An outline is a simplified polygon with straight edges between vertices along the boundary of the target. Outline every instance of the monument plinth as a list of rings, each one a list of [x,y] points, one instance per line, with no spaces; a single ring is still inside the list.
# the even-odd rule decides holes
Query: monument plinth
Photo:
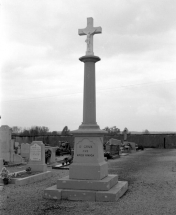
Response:
[[[117,175],[108,175],[108,164],[105,160],[104,156],[103,143],[103,137],[107,132],[100,129],[96,121],[96,92],[95,63],[100,61],[100,57],[94,56],[93,49],[93,35],[102,32],[101,27],[93,27],[93,18],[87,18],[87,27],[78,31],[79,35],[87,35],[86,44],[87,42],[87,48],[86,55],[78,59],[84,63],[84,82],[83,115],[83,121],[77,130],[73,131],[72,132],[74,136],[74,155],[73,162],[70,166],[69,171],[69,176],[62,178],[57,180],[57,185],[51,187],[45,190],[44,196],[45,198],[54,199],[80,200],[87,201],[115,201],[123,195],[126,191],[128,187],[128,182],[120,182]]]

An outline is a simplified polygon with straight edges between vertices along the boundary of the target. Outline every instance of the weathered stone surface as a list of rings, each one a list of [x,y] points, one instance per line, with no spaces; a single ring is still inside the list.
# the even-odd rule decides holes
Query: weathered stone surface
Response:
[[[104,158],[103,147],[103,139],[100,135],[100,137],[96,137],[90,136],[81,137],[77,136],[79,137],[75,137],[74,156],[73,162],[70,166],[69,171],[69,178],[71,179],[75,179],[100,180],[104,178],[108,175],[108,165]]]
[[[61,189],[57,189],[55,184],[54,186],[50,187],[46,189],[45,188],[44,194],[44,198],[48,199],[52,199],[59,200],[61,199],[61,192],[62,190]]]
[[[118,183],[118,175],[108,175],[108,176],[101,180],[81,180],[75,179],[77,180],[71,179],[69,179],[69,176],[67,176],[63,178],[57,180],[57,188],[60,189],[71,189],[88,190],[95,190],[95,191],[99,190],[103,191],[108,190],[116,184]]]
[[[18,185],[21,185],[19,186],[29,184],[39,181],[40,181],[52,176],[52,172],[51,171],[48,171],[44,172],[33,175],[23,178],[12,178],[10,183]]]
[[[55,185],[46,189],[44,192],[44,198],[51,199],[65,200],[84,201],[88,201],[107,202],[114,202],[116,201],[127,191],[128,187],[128,182],[124,181],[119,181],[117,184],[107,191],[100,191],[86,190],[74,189],[76,190],[70,189],[57,189],[57,186]]]
[[[80,190],[69,190],[63,189],[61,193],[61,199],[64,200],[68,200],[83,201],[95,201],[96,191]]]
[[[103,201],[108,202],[114,202],[116,201],[127,191],[128,187],[128,182],[124,181],[119,181],[117,184],[108,191],[97,191],[96,194],[96,201],[105,202]]]
[[[1,155],[2,157],[0,157],[1,158],[3,158],[5,161],[10,161],[10,152],[11,136],[11,132],[12,134],[10,127],[6,125],[2,125],[0,128],[0,147]]]
[[[27,167],[30,167],[32,170],[33,171],[46,172],[47,170],[47,165],[45,163],[45,146],[42,141],[33,141],[31,144],[30,148],[30,152],[29,163],[28,162]]]

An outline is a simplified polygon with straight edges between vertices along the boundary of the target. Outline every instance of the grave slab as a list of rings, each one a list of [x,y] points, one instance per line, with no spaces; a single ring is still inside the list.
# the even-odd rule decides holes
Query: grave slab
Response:
[[[43,180],[52,176],[52,172],[51,171],[47,171],[45,172],[39,173],[35,175],[30,176],[23,178],[12,178],[10,182],[12,184],[20,185],[20,186],[28,184],[35,183],[35,182]]]
[[[56,166],[52,166],[52,169],[56,169],[69,170],[69,168],[70,164],[65,165],[59,164],[54,165]]]

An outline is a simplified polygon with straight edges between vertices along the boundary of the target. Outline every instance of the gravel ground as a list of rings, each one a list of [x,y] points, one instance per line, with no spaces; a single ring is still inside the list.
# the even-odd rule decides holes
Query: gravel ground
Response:
[[[65,201],[49,200],[43,199],[43,190],[57,183],[55,179],[68,175],[68,170],[54,170],[47,168],[54,172],[54,176],[46,180],[25,186],[16,186],[11,184],[4,187],[3,191],[0,191],[0,215],[52,215],[56,214],[63,215],[106,215],[149,215],[176,215],[176,173],[175,169],[176,159],[176,149],[146,149],[142,151],[122,157],[118,159],[108,161],[109,167],[109,173],[119,175],[119,180],[124,180],[129,182],[129,188],[125,195],[116,202],[109,202],[105,203],[97,202]],[[10,169],[14,171],[22,169],[26,167],[14,167]]]

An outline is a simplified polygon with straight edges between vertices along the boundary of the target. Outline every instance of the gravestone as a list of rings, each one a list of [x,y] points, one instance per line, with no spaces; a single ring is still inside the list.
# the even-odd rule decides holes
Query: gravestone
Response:
[[[108,153],[109,151],[111,155],[117,155],[115,154],[119,155],[121,143],[121,140],[119,140],[111,138],[106,145],[106,150]]]
[[[51,156],[48,158],[47,163],[50,164],[55,164],[56,162],[56,151],[58,148],[59,147],[55,147],[45,146],[45,151],[48,150],[52,151],[51,152]]]
[[[1,147],[1,154],[2,158],[6,161],[10,161],[10,156],[11,158],[10,154],[11,144],[11,132],[12,134],[10,127],[6,125],[2,125],[0,128],[0,139],[1,145],[0,143]]]
[[[15,147],[18,148],[19,146],[19,142],[15,142]]]
[[[88,35],[86,40],[87,46],[86,55],[78,59],[84,63],[84,88],[83,111],[83,121],[77,130],[71,132],[74,134],[74,155],[73,162],[70,166],[69,171],[69,176],[62,178],[57,180],[57,185],[49,188],[45,190],[44,195],[45,198],[89,201],[115,201],[123,195],[126,191],[128,187],[128,182],[124,181],[118,181],[118,176],[108,174],[108,165],[104,158],[103,141],[103,137],[107,132],[101,130],[96,121],[96,111],[95,66],[96,61],[97,62],[101,60],[98,56],[94,56],[93,47],[93,38],[94,34],[102,33],[101,27],[93,27],[93,18],[89,17],[91,18],[87,18],[87,27],[83,29],[79,29],[78,32],[79,35]]]
[[[29,159],[30,148],[30,144],[26,143],[22,143],[21,146],[21,156],[24,158]]]
[[[0,129],[0,172],[2,170],[3,164],[2,150],[2,146],[1,133],[1,127]]]
[[[2,125],[4,126],[1,126],[0,131],[1,152],[1,155],[4,160],[8,162],[15,163],[15,164],[18,163],[18,164],[23,162],[23,160],[21,156],[17,154],[14,153],[14,139],[11,139],[11,132],[12,134],[10,127],[6,125]]]
[[[131,148],[131,152],[136,152],[136,146],[135,142],[129,142],[129,141],[126,143],[130,144]]]
[[[45,146],[42,141],[33,141],[30,146],[30,150],[29,161],[27,165],[27,167],[31,167],[32,171],[37,172],[35,171],[40,172],[46,172],[47,170],[47,165],[45,163]]]

